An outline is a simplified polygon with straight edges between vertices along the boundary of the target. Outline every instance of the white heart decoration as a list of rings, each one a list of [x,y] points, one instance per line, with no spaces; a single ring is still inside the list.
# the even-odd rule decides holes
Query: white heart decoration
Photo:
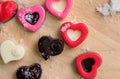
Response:
[[[22,46],[18,45],[16,45],[13,41],[9,40],[7,40],[3,42],[0,47],[0,53],[3,60],[5,64],[6,64],[12,61],[19,60],[23,58],[25,54],[25,50]]]
[[[58,1],[53,2],[53,4],[52,5],[55,10],[59,12],[63,12],[65,9],[67,4],[65,0],[62,0]]]
[[[67,34],[69,38],[73,41],[75,41],[79,39],[81,35],[80,31],[76,30],[75,31],[71,29],[67,31]]]

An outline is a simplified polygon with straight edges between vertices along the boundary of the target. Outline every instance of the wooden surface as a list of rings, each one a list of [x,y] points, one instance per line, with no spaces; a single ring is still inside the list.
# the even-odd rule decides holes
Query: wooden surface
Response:
[[[104,18],[102,15],[97,12],[95,8],[100,4],[107,2],[109,1],[107,0],[72,0],[74,1],[73,6],[69,15],[63,20],[61,20],[57,19],[53,16],[47,11],[46,10],[47,13],[45,21],[43,25],[37,32],[33,33],[30,32],[23,28],[21,24],[18,22],[17,17],[15,17],[11,20],[8,22],[4,24],[0,23],[0,43],[5,40],[7,39],[11,39],[24,46],[26,50],[26,54],[24,58],[22,60],[14,62],[10,62],[9,64],[5,64],[3,63],[1,57],[0,60],[0,79],[16,79],[15,74],[17,68],[23,65],[29,65],[37,62],[41,64],[42,66],[43,71],[41,79],[82,79],[78,73],[75,67],[74,60],[77,56],[83,53],[86,48],[92,51],[98,52],[102,57],[103,59],[103,63],[101,67],[99,68],[97,76],[95,79],[119,79],[120,77],[119,72],[120,74],[120,15],[119,13],[113,17],[109,16]],[[59,29],[61,24],[67,21],[72,21],[76,23],[78,22],[82,22],[86,24],[88,26],[89,30],[89,35],[85,41],[81,45],[74,49],[70,48],[66,45],[64,51],[61,55],[55,57],[53,58],[55,59],[46,61],[43,59],[38,51],[37,44],[40,37],[44,35],[49,35],[55,38],[61,38],[59,33],[60,29]],[[39,4],[44,5],[44,0],[29,0],[30,2],[29,6],[31,6],[35,4]],[[26,0],[19,0],[22,1],[28,1]],[[23,5],[19,5],[20,8]]]

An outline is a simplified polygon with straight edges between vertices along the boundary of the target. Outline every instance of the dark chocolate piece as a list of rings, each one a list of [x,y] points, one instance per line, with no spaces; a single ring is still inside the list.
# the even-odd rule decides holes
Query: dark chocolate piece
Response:
[[[64,48],[64,42],[62,40],[58,39],[54,39],[48,36],[44,36],[40,38],[38,45],[39,50],[41,53],[44,59],[46,60],[50,58],[50,56],[55,56],[61,54]]]
[[[83,69],[87,72],[90,72],[92,70],[92,66],[93,66],[95,62],[94,59],[90,58],[89,58],[87,59],[86,59],[82,61],[82,65]]]
[[[27,22],[33,25],[35,25],[37,22],[40,16],[39,15],[37,12],[35,12],[31,14],[26,14],[25,17],[24,17]]]
[[[18,69],[16,73],[16,75],[17,79],[39,79],[41,76],[42,72],[41,65],[36,63],[30,66],[23,66]]]

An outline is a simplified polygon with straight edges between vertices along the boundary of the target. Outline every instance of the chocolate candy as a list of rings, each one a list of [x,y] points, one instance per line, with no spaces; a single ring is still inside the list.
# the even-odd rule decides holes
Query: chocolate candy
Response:
[[[33,32],[37,31],[42,25],[44,21],[46,13],[45,12],[44,8],[40,5],[35,5],[31,7],[24,7],[18,10],[18,19],[22,25],[28,29],[29,30]]]
[[[80,75],[85,79],[94,79],[96,77],[98,68],[100,67],[102,63],[102,59],[100,55],[98,53],[94,52],[88,52],[86,53],[81,55],[77,57],[75,63],[76,61],[76,67]]]
[[[39,14],[36,12],[35,12],[31,14],[26,14],[24,18],[25,18],[26,21],[33,25],[36,24],[39,18]]]
[[[58,39],[54,39],[48,36],[44,36],[40,38],[38,45],[39,50],[41,53],[44,59],[47,60],[49,58],[51,57],[49,56],[55,56],[61,54],[62,50],[63,52],[64,46],[64,42],[62,40]]]
[[[12,61],[17,61],[22,59],[25,55],[25,50],[23,46],[17,44],[13,41],[9,40],[6,40],[2,42],[0,46],[0,54],[2,59],[5,64],[6,64]]]
[[[88,59],[84,59],[82,62],[82,66],[83,68],[86,72],[90,72],[92,70],[92,66],[93,66],[95,62],[94,59],[90,58],[86,58]]]
[[[6,1],[4,2],[0,1],[0,22],[6,22],[12,18],[17,12],[18,6],[17,8],[17,4],[13,1]]]
[[[30,66],[23,66],[18,69],[16,73],[16,75],[17,79],[39,79],[41,76],[42,72],[41,65],[37,63],[34,64]]]

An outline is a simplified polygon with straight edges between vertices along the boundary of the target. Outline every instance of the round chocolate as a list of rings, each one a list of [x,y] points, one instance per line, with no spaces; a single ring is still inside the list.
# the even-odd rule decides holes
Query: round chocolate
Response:
[[[64,48],[64,44],[62,40],[58,39],[54,40],[53,40],[50,45],[50,47],[53,53],[50,54],[53,56],[60,54],[63,50]]]

